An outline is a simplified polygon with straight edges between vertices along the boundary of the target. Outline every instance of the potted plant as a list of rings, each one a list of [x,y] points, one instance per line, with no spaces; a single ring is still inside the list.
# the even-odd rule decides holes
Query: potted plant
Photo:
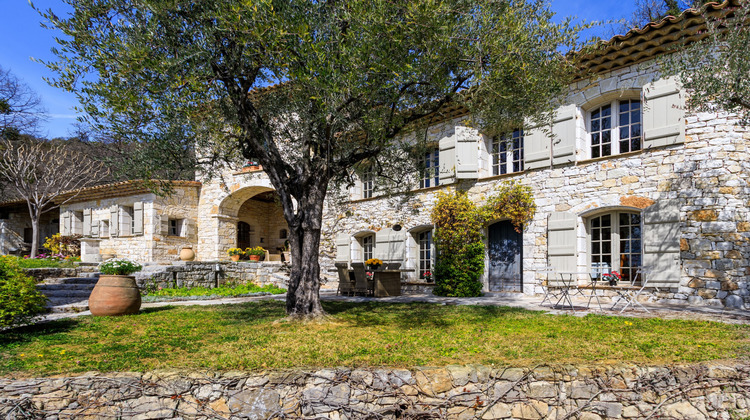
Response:
[[[259,246],[252,248],[248,248],[245,250],[245,254],[248,255],[251,261],[260,261],[261,257],[265,255],[266,251],[265,249]]]
[[[430,283],[434,282],[433,281],[433,277],[431,272],[429,271],[425,271],[423,274],[423,278],[425,282]]]
[[[376,258],[372,258],[367,260],[366,259],[365,263],[369,269],[373,270],[377,270],[378,269],[382,266],[383,262],[382,260]]]
[[[94,316],[117,316],[137,313],[141,305],[141,297],[135,279],[131,274],[141,270],[141,265],[126,259],[111,259],[99,265],[100,276],[89,298],[89,309]]]
[[[607,283],[611,286],[616,286],[618,282],[622,278],[620,274],[616,271],[611,271],[610,273],[606,273],[602,275],[602,281],[608,282]]]
[[[238,248],[230,248],[227,252],[230,257],[231,260],[235,262],[239,261],[240,258],[245,255],[245,253],[242,249]]]

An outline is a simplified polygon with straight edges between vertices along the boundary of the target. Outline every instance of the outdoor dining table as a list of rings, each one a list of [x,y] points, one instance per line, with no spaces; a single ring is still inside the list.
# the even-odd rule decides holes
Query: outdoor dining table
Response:
[[[373,273],[373,296],[377,297],[401,296],[401,273],[406,272],[414,272],[414,269],[379,269],[377,270],[366,270],[369,272]],[[353,273],[353,269],[349,271]]]
[[[552,303],[550,296],[554,295],[554,290],[559,293],[557,301],[551,306],[555,308],[560,307],[562,302],[562,307],[569,307],[575,311],[571,296],[573,294],[578,294],[584,297],[582,290],[583,286],[579,285],[579,276],[585,276],[593,283],[590,272],[557,272],[557,279],[547,282],[547,294],[542,302],[546,300]],[[590,303],[591,297],[587,304],[587,309]]]

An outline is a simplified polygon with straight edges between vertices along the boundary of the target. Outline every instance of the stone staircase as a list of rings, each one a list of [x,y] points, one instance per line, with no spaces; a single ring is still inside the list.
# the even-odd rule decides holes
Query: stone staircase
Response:
[[[99,272],[82,272],[80,277],[52,278],[48,278],[38,285],[38,290],[48,298],[47,309],[51,312],[79,312],[88,310],[88,299],[99,277]]]

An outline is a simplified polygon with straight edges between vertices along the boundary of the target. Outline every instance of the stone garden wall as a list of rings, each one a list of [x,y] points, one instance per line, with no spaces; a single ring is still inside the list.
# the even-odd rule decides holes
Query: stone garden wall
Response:
[[[289,266],[283,263],[207,261],[193,261],[189,262],[176,262],[169,265],[146,265],[143,270],[135,274],[138,286],[143,289],[151,288],[194,287],[198,286],[212,288],[230,281],[251,282],[260,285],[273,284],[279,287],[287,288],[289,274]]]
[[[475,365],[440,368],[392,369],[352,369],[344,368],[300,371],[274,371],[258,373],[230,372],[213,374],[204,372],[90,373],[72,377],[21,379],[0,379],[0,417],[11,419],[29,418],[80,419],[125,418],[131,419],[176,418],[192,419],[245,418],[417,419],[436,418],[459,419],[603,419],[665,418],[670,419],[732,419],[750,416],[750,365],[709,363],[697,365],[662,367],[647,367],[621,364],[609,366],[541,366],[533,368],[497,368]]]

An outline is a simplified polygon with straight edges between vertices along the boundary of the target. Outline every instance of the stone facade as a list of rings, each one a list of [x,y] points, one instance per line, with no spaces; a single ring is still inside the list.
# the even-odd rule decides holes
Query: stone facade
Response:
[[[32,228],[31,219],[24,202],[23,206],[0,206],[0,255],[29,253],[31,245]],[[39,245],[42,246],[46,238],[58,233],[59,229],[59,211],[55,209],[42,214],[39,225]]]
[[[501,368],[477,365],[406,369],[364,369],[336,368],[316,370],[218,373],[163,371],[107,374],[94,372],[72,377],[18,379],[0,378],[0,415],[4,418],[46,418],[69,419],[127,418],[132,419],[173,418],[196,419],[221,418],[312,418],[349,419],[367,418],[524,419],[630,419],[643,418],[718,419],[743,418],[750,415],[750,395],[747,390],[750,369],[747,365],[708,363],[707,364],[663,367],[622,364],[607,366],[540,366],[532,368]]]

